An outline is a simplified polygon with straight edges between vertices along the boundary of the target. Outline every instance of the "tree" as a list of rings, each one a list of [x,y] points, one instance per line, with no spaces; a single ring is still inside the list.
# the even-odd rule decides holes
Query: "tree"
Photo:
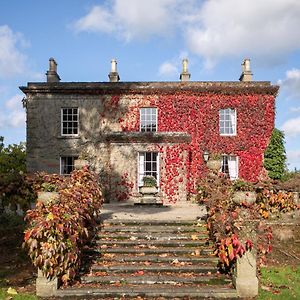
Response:
[[[264,154],[264,166],[268,172],[269,177],[273,179],[276,179],[281,180],[284,176],[286,172],[286,153],[284,143],[285,143],[284,138],[284,133],[274,127],[269,144]]]

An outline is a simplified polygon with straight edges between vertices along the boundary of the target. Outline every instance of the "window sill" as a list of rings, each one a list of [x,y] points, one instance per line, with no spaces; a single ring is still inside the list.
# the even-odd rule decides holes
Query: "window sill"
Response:
[[[220,136],[227,137],[234,137],[238,135],[236,134],[220,134]]]
[[[71,136],[65,135],[61,135],[56,137],[59,139],[80,139],[80,135],[69,135]]]

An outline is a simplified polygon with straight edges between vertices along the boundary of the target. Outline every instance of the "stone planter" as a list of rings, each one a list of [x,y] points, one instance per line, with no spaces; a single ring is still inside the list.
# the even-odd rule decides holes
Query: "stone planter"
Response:
[[[147,194],[147,195],[150,194],[154,194],[158,193],[158,191],[157,187],[152,187],[142,186],[139,190],[141,194],[144,194],[142,195]]]
[[[80,170],[81,169],[85,166],[89,166],[89,162],[86,160],[82,159],[78,159],[74,161],[74,167],[76,170]]]
[[[233,195],[233,201],[238,204],[242,204],[240,203],[245,202],[248,204],[252,204],[256,202],[256,192],[250,191],[235,191]]]
[[[222,164],[221,160],[210,160],[207,162],[207,166],[210,170],[218,172],[221,168]]]
[[[38,201],[40,201],[44,203],[45,204],[47,204],[51,202],[53,203],[57,203],[59,199],[59,193],[57,192],[50,192],[40,191],[42,192],[38,192]]]

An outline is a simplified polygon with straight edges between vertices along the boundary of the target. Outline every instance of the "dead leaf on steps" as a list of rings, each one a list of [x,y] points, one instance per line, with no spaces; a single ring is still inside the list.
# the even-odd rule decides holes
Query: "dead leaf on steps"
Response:
[[[159,257],[163,257],[163,258],[168,256],[168,254],[166,253],[162,253],[164,254],[160,254]]]
[[[151,264],[151,262],[147,261],[143,263],[145,264],[143,265],[150,266]]]
[[[131,238],[130,236],[130,240],[133,241],[137,240],[137,237],[132,236]]]
[[[174,259],[171,263],[172,264],[179,264],[179,260],[178,259]]]
[[[201,253],[200,250],[196,249],[198,250],[196,250],[191,254],[195,256],[200,256]]]
[[[195,235],[191,235],[191,239],[194,240],[198,240],[198,236],[194,234]]]

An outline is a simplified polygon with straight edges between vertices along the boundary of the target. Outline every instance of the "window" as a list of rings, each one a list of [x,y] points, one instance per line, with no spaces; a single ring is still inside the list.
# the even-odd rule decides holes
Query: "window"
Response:
[[[157,183],[158,186],[159,184],[159,156],[157,152],[140,152],[139,154],[138,179],[139,186],[143,186],[143,177],[146,176],[152,176],[156,179]]]
[[[153,132],[157,131],[157,108],[141,108],[140,111],[140,131],[145,132]]]
[[[219,112],[219,124],[220,134],[223,135],[236,135],[236,110],[234,109],[228,108],[226,109],[221,109]]]
[[[61,134],[65,136],[73,136],[78,135],[78,127],[79,121],[78,108],[62,108],[61,111]]]
[[[74,161],[79,157],[75,156],[64,156],[60,157],[60,174],[63,175],[67,175],[71,173],[74,169]]]
[[[228,175],[231,180],[234,180],[238,178],[238,158],[237,156],[223,155],[222,158],[222,171],[223,173]]]

